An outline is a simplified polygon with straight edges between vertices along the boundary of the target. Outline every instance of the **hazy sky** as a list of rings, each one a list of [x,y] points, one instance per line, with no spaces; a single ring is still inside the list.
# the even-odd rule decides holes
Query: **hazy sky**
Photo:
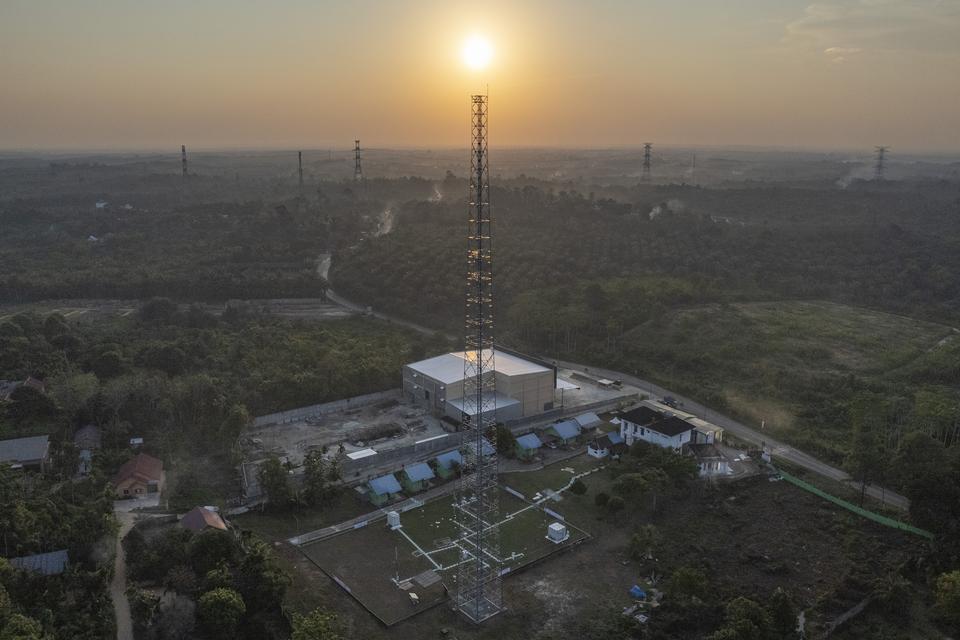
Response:
[[[468,94],[489,82],[491,101],[491,144],[498,146],[617,146],[651,142],[684,145],[769,145],[823,148],[867,148],[886,143],[900,150],[960,151],[960,0],[836,0],[820,4],[791,0],[562,0],[465,3],[454,0],[381,1],[123,0],[0,0],[0,149],[178,149],[182,142],[194,149],[270,147],[303,148],[349,147],[357,136],[369,147],[438,147],[468,145]],[[492,65],[482,73],[469,71],[460,59],[460,44],[474,32],[488,36],[496,50]]]

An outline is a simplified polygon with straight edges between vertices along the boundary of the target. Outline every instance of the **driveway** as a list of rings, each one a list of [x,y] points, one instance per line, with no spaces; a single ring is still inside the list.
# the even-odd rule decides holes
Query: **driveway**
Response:
[[[110,593],[115,612],[117,635],[117,640],[133,640],[132,625],[129,602],[126,593],[126,570],[125,555],[122,543],[123,539],[133,526],[138,515],[134,510],[149,507],[156,507],[159,503],[159,494],[141,499],[119,500],[114,502],[114,512],[120,526],[116,541],[114,574],[110,586]]]

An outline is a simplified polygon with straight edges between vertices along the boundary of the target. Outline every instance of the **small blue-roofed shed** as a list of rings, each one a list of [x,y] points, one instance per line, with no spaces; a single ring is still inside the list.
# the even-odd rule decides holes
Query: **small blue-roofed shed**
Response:
[[[560,439],[565,444],[573,443],[580,436],[581,430],[579,424],[573,420],[567,420],[551,425],[545,432]]]
[[[538,436],[534,433],[530,433],[516,438],[516,454],[518,458],[526,460],[531,458],[535,455],[537,450],[542,447],[542,442]]]
[[[435,459],[436,463],[436,472],[439,477],[445,479],[450,477],[456,474],[457,470],[461,468],[463,464],[463,457],[459,450],[453,450],[440,455]]]
[[[424,463],[418,463],[405,467],[401,472],[401,482],[405,490],[411,493],[421,491],[427,488],[429,481],[435,478],[435,474],[428,464]]]
[[[66,549],[57,551],[14,558],[9,560],[11,566],[15,568],[47,576],[62,574],[65,570],[69,561],[68,552]]]
[[[372,479],[368,483],[368,494],[372,503],[378,506],[385,504],[402,491],[400,484],[392,473]]]
[[[645,590],[638,585],[634,585],[630,588],[629,592],[631,596],[637,599],[646,599],[646,594]]]

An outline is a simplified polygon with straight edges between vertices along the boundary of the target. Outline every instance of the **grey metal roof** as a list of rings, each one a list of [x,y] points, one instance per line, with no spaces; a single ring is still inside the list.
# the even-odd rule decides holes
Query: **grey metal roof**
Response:
[[[442,454],[436,457],[437,465],[449,470],[454,462],[462,466],[463,462],[462,454],[458,450],[454,450]]]
[[[496,392],[492,395],[486,391],[483,396],[484,405],[486,409],[485,413],[490,414],[494,408],[498,410],[520,404],[520,401],[499,392]],[[451,405],[464,414],[466,404],[463,398],[455,398],[453,399],[447,399],[447,403]],[[476,415],[476,411],[475,402],[470,401],[471,413],[471,417]]]
[[[580,426],[574,420],[569,420],[551,425],[551,428],[556,432],[558,436],[565,440],[577,437],[580,433]]]
[[[41,436],[36,436],[0,441],[0,462],[27,462],[41,460],[47,457],[49,449],[49,436],[43,435]]]
[[[469,352],[455,352],[442,355],[406,365],[416,372],[445,384],[449,384],[461,381],[464,376],[464,367],[467,357],[475,357],[476,351]],[[494,350],[494,368],[496,372],[511,376],[548,372],[552,370],[520,357],[500,351]],[[483,356],[490,355],[488,351]]]
[[[525,435],[521,436],[516,439],[517,444],[521,449],[528,450],[537,449],[541,447],[542,443],[538,436],[534,433],[530,433]]]
[[[19,569],[35,572],[44,575],[58,575],[64,572],[69,560],[68,551],[66,549],[52,552],[32,555],[10,559],[9,561],[12,566]]]
[[[399,483],[393,474],[389,474],[370,480],[368,484],[371,490],[378,495],[382,495],[400,493],[402,489]]]
[[[418,463],[405,467],[404,471],[409,479],[410,480],[415,482],[433,479],[435,475],[432,469],[425,463]]]
[[[581,428],[587,429],[603,423],[603,422],[595,412],[588,412],[575,417],[574,420],[579,424]]]

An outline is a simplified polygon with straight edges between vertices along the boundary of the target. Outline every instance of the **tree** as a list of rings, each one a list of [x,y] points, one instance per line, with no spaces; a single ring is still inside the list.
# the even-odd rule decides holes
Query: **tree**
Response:
[[[293,620],[293,629],[291,640],[345,640],[342,627],[336,615],[323,609],[316,609],[307,616],[302,616],[294,613]]]
[[[845,464],[855,478],[861,485],[860,506],[864,502],[866,485],[879,478],[885,467],[885,452],[883,446],[882,432],[884,417],[882,411],[882,399],[872,395],[863,395],[851,403],[852,424],[850,451]]]
[[[496,447],[499,454],[509,457],[514,457],[516,450],[516,438],[510,429],[501,424],[497,424],[495,429]]]
[[[642,560],[652,558],[653,552],[653,547],[656,545],[660,538],[659,532],[655,526],[651,524],[643,525],[630,539],[628,554],[634,560]]]
[[[13,613],[8,618],[0,631],[0,640],[44,640],[43,628],[39,622],[26,616],[17,613]]]
[[[580,479],[578,478],[571,484],[570,489],[571,493],[578,496],[583,495],[587,492],[587,485]]]
[[[229,638],[233,637],[242,618],[246,612],[246,606],[240,594],[232,589],[224,588],[218,588],[203,594],[198,601],[197,616],[202,628],[210,638]]]
[[[271,610],[279,607],[290,580],[277,564],[268,546],[261,542],[255,542],[250,544],[247,555],[243,559],[238,569],[237,580],[238,588],[251,611]]]
[[[606,507],[607,511],[611,514],[617,513],[625,508],[625,501],[619,496],[612,496],[606,503]]]
[[[669,597],[684,601],[697,599],[702,600],[706,599],[708,586],[707,578],[703,572],[697,569],[689,567],[681,567],[673,572],[668,581],[666,588],[666,592]]]
[[[610,499],[610,495],[604,492],[599,492],[595,497],[594,501],[596,506],[601,507],[605,507],[608,503]]]
[[[246,406],[237,402],[231,406],[226,418],[221,424],[219,431],[220,441],[225,444],[234,445],[238,440],[244,431],[250,427],[252,420]]]
[[[215,529],[207,529],[193,536],[188,545],[188,552],[191,565],[198,575],[204,575],[209,571],[223,564],[232,564],[237,560],[240,551],[236,540],[230,532]]]
[[[178,310],[176,304],[167,298],[153,298],[141,306],[138,312],[140,320],[145,323],[158,324],[165,324],[170,322],[175,316]]]
[[[795,631],[797,627],[797,613],[793,604],[788,594],[780,587],[776,587],[767,604],[767,609],[773,630],[783,638],[790,637]]]
[[[287,471],[277,457],[273,456],[260,465],[257,474],[260,485],[267,496],[272,506],[282,509],[288,506],[292,500],[292,492]]]
[[[960,570],[955,570],[939,576],[936,581],[935,588],[936,611],[941,618],[956,630],[960,630]]]
[[[329,461],[321,450],[311,450],[304,459],[304,488],[303,495],[305,500],[308,504],[324,506],[334,492],[331,484],[339,478],[339,467]]]
[[[775,632],[769,615],[766,610],[754,601],[744,597],[737,597],[726,605],[725,626],[710,636],[708,640],[781,640],[782,636]]]

